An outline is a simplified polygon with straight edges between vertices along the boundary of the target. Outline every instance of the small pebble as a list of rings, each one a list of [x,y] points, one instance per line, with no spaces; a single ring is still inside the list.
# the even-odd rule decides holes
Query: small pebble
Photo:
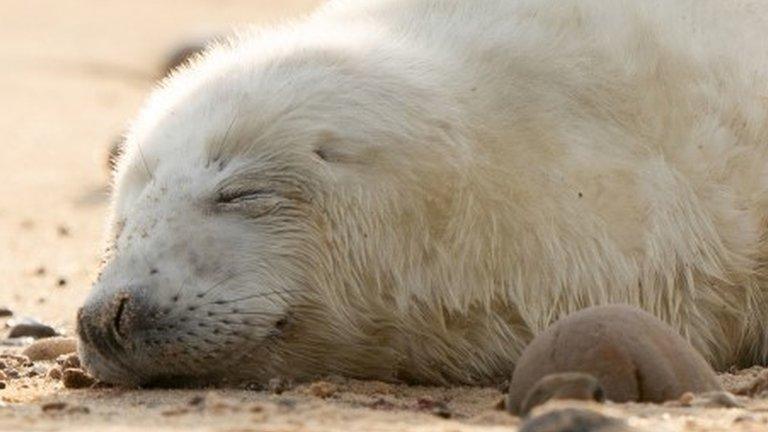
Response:
[[[733,423],[749,423],[758,421],[757,417],[756,417],[752,415],[741,415],[733,419]]]
[[[64,337],[52,337],[39,340],[26,348],[22,353],[28,357],[31,361],[50,360],[54,360],[60,356],[72,353],[77,350],[77,339]]]
[[[32,318],[26,317],[8,323],[11,327],[8,338],[14,338],[31,337],[37,339],[49,337],[58,336],[59,334],[55,329]]]
[[[292,383],[288,380],[284,378],[280,377],[276,377],[271,379],[268,381],[267,390],[274,394],[279,395],[290,389],[292,387]]]
[[[6,387],[6,382],[4,381],[0,381],[0,389],[5,389]]]
[[[391,411],[396,409],[397,407],[395,404],[383,398],[379,397],[375,401],[365,404],[366,407],[372,409],[376,410],[380,410]]]
[[[55,366],[50,369],[49,368],[48,375],[47,373],[48,378],[55,380],[61,380],[62,378],[62,370],[59,366]]]
[[[79,357],[77,353],[61,355],[56,358],[56,363],[63,369],[77,369],[81,368],[81,363]]]
[[[193,406],[199,406],[204,405],[204,404],[206,400],[205,396],[201,395],[195,395],[188,401],[188,405]]]
[[[71,389],[75,389],[86,388],[91,386],[96,383],[96,380],[82,370],[78,369],[70,368],[63,371],[62,377],[62,381],[65,387]]]
[[[66,286],[67,284],[68,283],[66,278],[62,277],[60,277],[57,281],[57,286],[62,287]]]
[[[61,411],[65,409],[67,407],[67,403],[58,401],[56,402],[50,402],[42,404],[41,407],[42,411],[45,412]]]
[[[681,406],[686,407],[690,407],[692,404],[695,398],[694,394],[690,392],[686,392],[682,394],[678,400]]]
[[[42,366],[36,366],[26,372],[26,376],[29,377],[43,376],[47,374],[47,370]]]
[[[437,416],[443,418],[447,419],[452,417],[452,413],[445,402],[441,401],[437,401],[433,399],[429,398],[421,398],[417,400],[417,409],[420,411],[428,411]]]
[[[249,382],[245,384],[244,389],[248,391],[256,392],[260,392],[265,390],[266,388],[263,384],[255,382]]]
[[[59,236],[64,237],[66,237],[70,235],[70,230],[67,226],[63,225],[59,225],[57,228],[57,232]]]
[[[314,396],[325,399],[334,395],[338,391],[338,387],[336,385],[326,381],[319,381],[312,383],[309,387],[309,393]]]
[[[67,408],[67,413],[70,414],[88,414],[90,413],[90,409],[88,407],[84,406],[74,406],[68,409]]]
[[[569,408],[550,412],[533,418],[525,422],[518,432],[634,432],[625,422],[619,419],[605,416],[595,412],[587,410]]]
[[[13,311],[5,307],[0,307],[0,318],[8,317],[13,316]]]
[[[163,416],[167,417],[178,416],[183,415],[189,413],[189,409],[184,407],[176,407],[178,408],[173,408],[165,410],[160,413]]]
[[[14,364],[19,365],[30,362],[29,358],[23,355],[18,354],[8,353],[4,353],[0,354],[0,358],[6,359],[8,361]]]

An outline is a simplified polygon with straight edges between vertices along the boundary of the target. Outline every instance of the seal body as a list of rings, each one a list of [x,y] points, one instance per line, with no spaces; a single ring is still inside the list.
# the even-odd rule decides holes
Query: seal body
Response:
[[[590,305],[621,303],[643,308],[671,325],[716,367],[766,361],[765,241],[768,123],[764,6],[760,2],[601,0],[371,0],[332,2],[305,20],[243,36],[216,47],[175,73],[155,91],[131,127],[115,176],[109,247],[102,272],[79,316],[80,352],[88,369],[105,381],[135,385],[155,381],[262,379],[277,374],[299,378],[326,373],[393,381],[482,384],[507,378],[527,342],[559,318]]]

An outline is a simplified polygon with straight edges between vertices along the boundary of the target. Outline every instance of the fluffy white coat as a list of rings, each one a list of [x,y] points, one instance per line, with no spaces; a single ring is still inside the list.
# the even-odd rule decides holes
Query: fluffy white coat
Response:
[[[768,172],[768,34],[762,2],[699,0],[358,0],[332,2],[308,19],[242,37],[212,51],[168,80],[151,98],[134,125],[116,175],[112,229],[115,247],[89,301],[95,303],[126,291],[173,310],[166,317],[193,323],[212,310],[221,329],[234,330],[230,340],[208,328],[176,341],[177,329],[153,345],[140,335],[121,362],[85,346],[86,363],[98,375],[115,382],[143,382],[158,376],[179,374],[258,377],[280,374],[304,377],[319,373],[430,383],[490,383],[508,376],[527,341],[559,317],[589,305],[623,303],[639,306],[675,326],[715,367],[766,361],[766,231]],[[159,353],[177,353],[175,365],[151,360]],[[204,291],[212,303],[195,300]]]

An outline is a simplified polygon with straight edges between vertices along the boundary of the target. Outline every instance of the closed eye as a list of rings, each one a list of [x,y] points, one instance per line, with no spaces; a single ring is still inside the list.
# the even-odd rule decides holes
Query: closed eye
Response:
[[[256,200],[274,195],[274,191],[263,189],[245,189],[241,190],[221,191],[217,197],[217,203],[222,204],[237,204]]]

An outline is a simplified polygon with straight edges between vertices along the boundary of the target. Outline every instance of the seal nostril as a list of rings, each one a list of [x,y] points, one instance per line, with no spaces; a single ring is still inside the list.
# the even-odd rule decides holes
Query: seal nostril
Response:
[[[125,338],[124,330],[122,327],[122,322],[126,307],[129,297],[126,295],[124,295],[119,298],[118,302],[113,319],[112,325],[115,332],[120,338]]]

